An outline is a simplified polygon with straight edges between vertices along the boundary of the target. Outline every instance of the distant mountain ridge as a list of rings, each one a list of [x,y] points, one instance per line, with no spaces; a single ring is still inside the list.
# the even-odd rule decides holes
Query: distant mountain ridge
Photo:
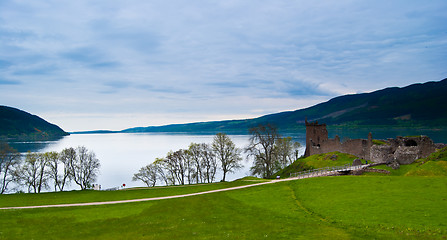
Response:
[[[67,135],[69,134],[56,125],[52,124],[41,118],[37,116],[21,110],[12,107],[4,106],[0,106],[0,139],[10,139],[33,140],[44,140],[53,139]]]
[[[310,121],[318,121],[329,125],[341,127],[367,127],[372,126],[376,127],[443,128],[447,128],[447,78],[441,81],[413,84],[402,88],[392,87],[368,93],[346,95],[333,98],[328,101],[303,109],[267,115],[252,119],[189,123],[185,124],[176,124],[154,127],[140,127],[127,129],[120,132],[168,132],[191,133],[214,133],[218,132],[239,133],[246,133],[249,128],[262,124],[270,123],[276,126],[282,131],[290,131],[304,128],[304,122],[306,118]]]

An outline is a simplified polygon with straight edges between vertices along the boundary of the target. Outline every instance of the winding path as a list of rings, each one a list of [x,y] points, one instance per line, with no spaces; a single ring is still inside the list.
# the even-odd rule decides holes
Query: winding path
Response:
[[[1,207],[0,210],[29,209],[44,208],[67,207],[89,206],[106,205],[114,204],[127,203],[139,202],[160,200],[169,199],[181,198],[185,197],[201,195],[219,192],[229,191],[234,190],[269,184],[286,181],[298,180],[298,179],[318,177],[326,176],[331,172],[330,171],[326,172],[323,172],[316,174],[305,176],[280,179],[258,183],[240,186],[213,190],[201,192],[186,194],[169,196],[148,198],[137,199],[123,200],[112,201],[96,202],[78,203],[62,204],[49,205],[29,206],[7,207]]]

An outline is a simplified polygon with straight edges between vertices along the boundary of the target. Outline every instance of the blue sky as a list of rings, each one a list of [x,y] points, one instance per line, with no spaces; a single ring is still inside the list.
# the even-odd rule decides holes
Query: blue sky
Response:
[[[44,0],[40,1],[2,0],[0,4],[0,104],[19,108],[42,117],[68,131],[103,129],[121,130],[129,127],[216,120],[251,118],[271,113],[304,108],[343,94],[367,92],[391,86],[404,86],[420,82],[437,81],[447,77],[447,0],[417,1],[294,1],[286,0],[264,1],[207,1],[158,1],[134,0],[130,1]]]

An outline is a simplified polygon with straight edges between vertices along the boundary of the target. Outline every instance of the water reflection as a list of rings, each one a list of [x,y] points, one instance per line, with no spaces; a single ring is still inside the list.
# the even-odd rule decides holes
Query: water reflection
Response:
[[[8,144],[19,152],[21,153],[32,152],[40,152],[44,149],[51,145],[57,144],[59,141],[68,136],[63,136],[65,137],[60,137],[45,141],[39,141],[35,140],[27,141],[13,141],[15,140],[8,141]]]

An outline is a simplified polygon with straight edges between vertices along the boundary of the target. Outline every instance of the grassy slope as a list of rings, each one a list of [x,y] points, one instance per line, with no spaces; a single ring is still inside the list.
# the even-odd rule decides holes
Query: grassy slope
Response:
[[[432,176],[447,176],[447,147],[439,150],[431,154],[429,157],[416,160],[413,164],[407,165],[401,165],[399,169],[395,170],[391,169],[391,168],[384,165],[378,166],[374,168],[383,169],[390,171],[392,176],[427,176],[425,177]]]
[[[320,168],[332,166],[342,166],[346,164],[353,163],[353,160],[359,158],[355,156],[348,154],[337,152],[332,152],[330,153],[313,155],[306,158],[301,158],[282,170],[272,175],[273,177],[278,176],[285,178],[289,177],[291,173],[294,173],[311,169],[315,169]],[[330,158],[334,155],[338,156],[334,159]]]
[[[441,238],[447,236],[447,226],[444,221],[447,211],[447,177],[394,177],[372,176],[345,176],[308,179],[272,184],[234,191],[217,193],[180,199],[101,206],[0,211],[0,239],[174,239],[355,239],[408,239]]]

